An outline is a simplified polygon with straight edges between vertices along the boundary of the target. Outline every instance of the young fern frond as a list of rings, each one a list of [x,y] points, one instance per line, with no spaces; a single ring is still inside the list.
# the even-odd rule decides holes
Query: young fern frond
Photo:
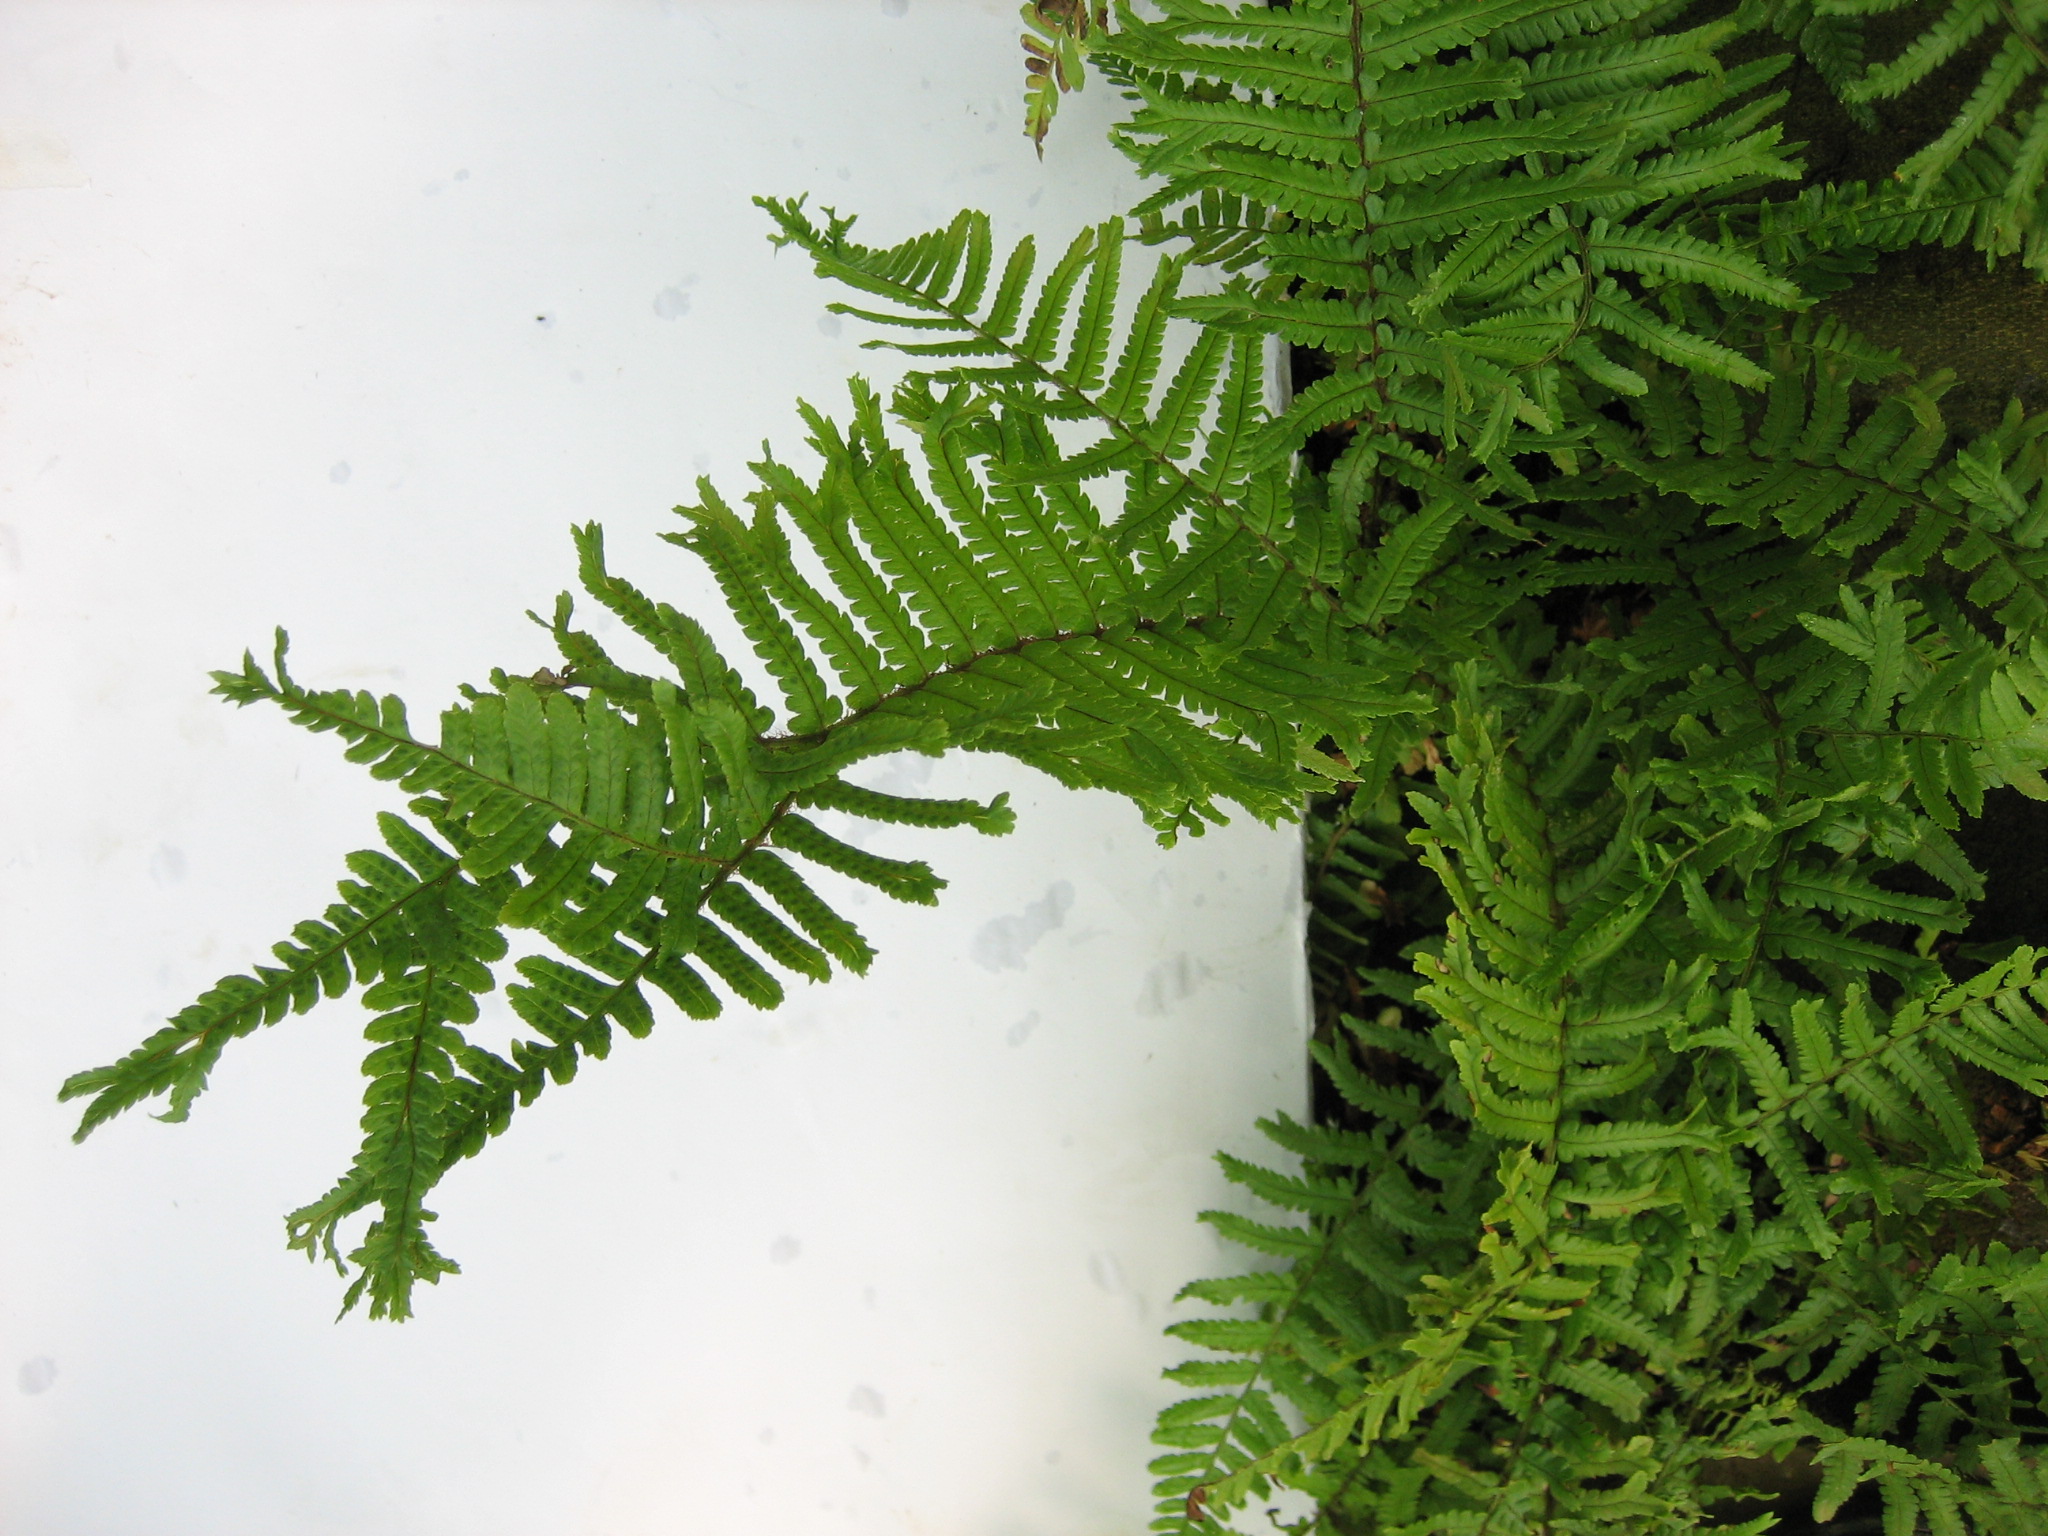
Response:
[[[1091,38],[1109,25],[1106,0],[1028,0],[1021,13],[1029,30],[1021,38],[1025,54],[1026,88],[1025,131],[1042,159],[1043,144],[1064,93],[1081,90],[1085,83],[1085,58]]]

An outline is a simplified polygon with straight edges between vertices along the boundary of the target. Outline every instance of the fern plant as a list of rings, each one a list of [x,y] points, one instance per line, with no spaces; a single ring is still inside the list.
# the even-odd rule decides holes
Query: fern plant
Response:
[[[662,655],[666,676],[628,669],[578,627],[567,595],[546,621],[563,666],[467,692],[426,742],[396,699],[302,689],[275,659],[216,676],[228,700],[274,704],[410,795],[325,912],[118,1061],[67,1083],[93,1125],[158,1095],[182,1119],[229,1040],[354,989],[371,1011],[363,1149],[333,1190],[290,1217],[291,1244],[355,1270],[343,1303],[395,1318],[454,1265],[427,1240],[433,1184],[668,1000],[695,1017],[870,961],[869,946],[806,877],[824,866],[907,901],[934,901],[938,877],[828,836],[805,811],[1008,832],[1007,805],[876,795],[844,774],[878,752],[988,750],[1132,800],[1166,843],[1239,809],[1272,823],[1310,812],[1318,917],[1320,1113],[1266,1124],[1285,1166],[1225,1165],[1277,1217],[1207,1216],[1268,1263],[1189,1287],[1187,1396],[1160,1417],[1156,1530],[1216,1534],[1248,1497],[1295,1490],[1304,1531],[1506,1536],[1772,1529],[1758,1468],[1777,1462],[1820,1521],[1874,1499],[1886,1534],[2039,1531],[2048,1515],[2048,1258],[1991,1233],[2016,1172],[1986,1161],[1971,1084],[2048,1096],[2048,953],[1968,943],[1984,884],[1957,835],[1994,795],[2048,796],[2048,420],[2021,411],[1966,439],[1941,414],[1948,376],[1917,376],[1825,308],[1887,248],[1977,239],[2039,194],[2036,158],[1984,129],[1918,191],[1808,185],[1779,125],[1789,35],[1853,101],[1866,91],[1849,7],[1744,5],[1720,14],[1656,0],[1303,0],[1281,7],[1161,0],[1151,14],[1088,12],[1088,58],[1136,103],[1118,141],[1162,185],[1136,211],[1138,243],[1172,248],[1129,296],[1123,220],[1084,231],[1041,273],[1032,241],[999,252],[983,214],[883,248],[856,242],[850,217],[763,198],[776,243],[803,251],[910,368],[888,396],[856,379],[842,420],[802,406],[815,475],[765,455],[737,508],[706,482],[671,536],[714,575],[776,698],[765,703],[699,624],[609,571],[597,528],[577,529],[580,586]],[[508,996],[533,1034],[501,1057],[464,1034],[518,926],[558,952],[517,961]],[[1276,337],[1317,374],[1269,416],[1262,360]]]
[[[1163,180],[1144,232],[1248,277],[1190,312],[1215,326],[1274,329],[1326,371],[1267,432],[1270,452],[1310,451],[1333,507],[1355,512],[1379,552],[1414,551],[1392,611],[1354,592],[1352,655],[1386,655],[1440,699],[1426,755],[1392,735],[1348,797],[1387,829],[1388,781],[1407,758],[1410,840],[1452,908],[1437,933],[1406,931],[1407,981],[1356,930],[1392,919],[1385,835],[1342,908],[1349,1001],[1317,1052],[1336,1099],[1320,1125],[1267,1127],[1302,1170],[1225,1169],[1300,1225],[1208,1219],[1279,1265],[1188,1292],[1237,1313],[1174,1330],[1209,1352],[1171,1374],[1200,1392],[1162,1415],[1158,1529],[1209,1532],[1245,1497],[1285,1484],[1314,1501],[1302,1530],[1437,1532],[1769,1528],[1717,1512],[1756,1457],[1804,1457],[1819,1521],[1872,1481],[1888,1532],[2038,1529],[2042,1515],[2042,1256],[1952,1236],[2001,1185],[1984,1165],[1959,1070],[2047,1089],[2041,956],[1943,964],[1983,885],[1952,835],[1992,788],[2043,796],[2039,426],[2015,409],[1996,430],[1960,444],[1938,410],[1945,387],[1807,310],[1891,247],[1984,235],[1987,200],[2040,179],[2024,158],[1939,203],[1842,187],[1777,188],[1770,54],[1721,70],[1703,52],[1781,19],[1757,11],[1701,21],[1672,6],[1290,6],[1279,16],[1188,1],[1147,23],[1126,10],[1100,57],[1140,102],[1123,140]],[[1627,197],[1574,201],[1571,168],[1598,163],[1601,98],[1635,171]],[[1464,158],[1403,193],[1400,165],[1443,146]],[[1657,175],[1680,158],[1726,157],[1676,196]],[[1446,230],[1410,222],[1416,206],[1465,209]],[[1575,146],[1539,142],[1560,118],[1581,129]]]

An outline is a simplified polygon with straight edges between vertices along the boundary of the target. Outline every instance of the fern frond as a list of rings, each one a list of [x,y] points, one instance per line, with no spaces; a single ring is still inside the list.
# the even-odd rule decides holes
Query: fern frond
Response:
[[[1126,476],[1126,509],[1116,531],[1124,550],[1192,509],[1241,524],[1249,464],[1234,453],[1207,453],[1200,464],[1187,463],[1196,429],[1210,409],[1220,410],[1226,439],[1252,427],[1264,411],[1257,349],[1239,347],[1225,366],[1208,337],[1198,339],[1155,408],[1150,393],[1162,359],[1165,322],[1175,311],[1181,264],[1169,260],[1156,270],[1114,374],[1100,385],[1112,344],[1110,317],[1116,296],[1124,230],[1120,219],[1078,236],[1043,283],[1022,330],[1016,323],[1029,282],[1028,242],[1015,248],[996,299],[980,315],[953,290],[950,281],[916,282],[916,253],[961,251],[986,238],[986,224],[967,221],[885,250],[862,247],[845,238],[852,222],[830,214],[823,229],[809,222],[798,202],[760,201],[779,226],[777,244],[795,244],[815,259],[819,273],[897,300],[898,311],[844,309],[881,325],[954,333],[945,342],[874,340],[919,359],[985,358],[988,364],[953,364],[915,375],[897,396],[900,411],[926,429],[973,417],[993,404],[1018,432],[1003,431],[1002,479],[1059,485],[1113,472]],[[1051,419],[1086,421],[1101,435],[1070,456],[1059,451],[1042,424]],[[1285,569],[1293,564],[1280,540],[1254,530],[1266,557]],[[1311,574],[1307,585],[1318,600],[1335,606],[1334,596]],[[925,264],[938,274],[951,272],[951,260]],[[930,393],[934,384],[949,386],[943,402]],[[941,485],[957,483],[957,469],[940,476]]]
[[[1668,207],[1732,179],[1791,176],[1757,110],[1713,116],[1783,66],[1782,58],[1720,72],[1711,51],[1734,34],[1727,22],[1628,43],[1579,39],[1628,8],[1469,4],[1428,8],[1343,6],[1275,19],[1250,6],[1207,5],[1147,22],[1126,11],[1099,56],[1142,103],[1118,142],[1165,185],[1139,208],[1147,240],[1184,233],[1196,259],[1239,263],[1261,254],[1274,274],[1312,285],[1302,293],[1223,296],[1188,308],[1208,323],[1259,330],[1332,353],[1339,366],[1322,409],[1287,416],[1290,447],[1329,422],[1353,418],[1498,449],[1508,415],[1491,410],[1469,419],[1466,388],[1428,339],[1459,275],[1450,255],[1466,261],[1544,223],[1568,234],[1522,277],[1560,309],[1479,380],[1491,405],[1514,374],[1569,364],[1606,383],[1626,377],[1579,334],[1590,321],[1682,365],[1755,387],[1764,375],[1697,327],[1649,312],[1623,287],[1591,292],[1602,260],[1587,249],[1588,227],[1617,231],[1609,269],[1711,287],[1763,302],[1797,306],[1802,295],[1780,276],[1752,263],[1729,266],[1713,244],[1662,227]],[[1529,294],[1501,294],[1490,305],[1465,294],[1441,320],[1459,338],[1493,336],[1542,308]],[[1453,63],[1440,50],[1470,46],[1491,50]],[[1436,276],[1418,293],[1403,274],[1434,269]],[[1395,370],[1414,382],[1396,391],[1385,380]]]
[[[360,1268],[343,1301],[344,1314],[367,1294],[371,1316],[401,1320],[411,1314],[412,1287],[459,1271],[433,1248],[424,1229],[435,1217],[423,1200],[447,1165],[446,1133],[457,1054],[467,1046],[459,1029],[477,1018],[475,995],[496,985],[488,963],[503,956],[505,945],[487,906],[431,898],[408,909],[411,952],[364,991],[364,1005],[379,1012],[364,1029],[373,1047],[364,1064],[364,1142],[338,1189],[286,1219],[292,1247],[336,1257],[336,1226],[345,1216],[374,1203],[380,1210],[349,1259]],[[407,887],[409,872],[365,859],[357,865],[367,882],[392,896]]]

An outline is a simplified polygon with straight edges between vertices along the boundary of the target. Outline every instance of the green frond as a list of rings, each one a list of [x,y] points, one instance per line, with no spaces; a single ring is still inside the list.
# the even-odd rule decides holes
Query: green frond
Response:
[[[466,1047],[459,1028],[478,1017],[474,995],[496,985],[488,962],[503,956],[505,945],[486,908],[437,898],[438,892],[408,912],[411,942],[401,970],[391,966],[362,995],[365,1006],[377,1012],[364,1029],[372,1048],[366,1060],[362,1146],[338,1191],[287,1218],[291,1247],[335,1257],[337,1222],[372,1203],[381,1209],[349,1260],[360,1268],[344,1299],[344,1313],[367,1294],[372,1317],[409,1317],[413,1285],[433,1282],[457,1267],[434,1250],[424,1228],[435,1216],[422,1202],[447,1165],[446,1140],[450,1080],[456,1075],[456,1054]],[[396,890],[404,874],[363,858],[357,870],[386,890]]]
[[[822,866],[867,884],[898,900],[927,905],[936,904],[938,890],[945,884],[922,861],[899,861],[872,854],[830,836],[803,816],[791,812],[779,820],[775,833],[778,844]]]
[[[549,623],[569,670],[508,677],[444,713],[438,745],[415,739],[398,699],[303,689],[278,660],[217,677],[226,698],[276,704],[298,723],[342,737],[349,757],[406,790],[453,853],[390,821],[386,838],[411,865],[361,854],[341,907],[278,950],[286,969],[227,979],[126,1060],[67,1084],[68,1096],[93,1095],[86,1127],[161,1092],[181,1118],[227,1040],[362,982],[380,1033],[363,1152],[336,1192],[293,1216],[292,1244],[339,1259],[338,1225],[376,1205],[348,1300],[369,1296],[374,1315],[405,1316],[415,1282],[453,1271],[425,1239],[423,1195],[448,1167],[508,1128],[518,1106],[610,1050],[613,1026],[644,1036],[655,1022],[649,984],[695,1018],[718,1013],[721,988],[759,1008],[779,1004],[784,972],[822,981],[833,963],[864,971],[873,950],[807,883],[798,860],[835,870],[909,902],[932,903],[942,882],[923,862],[883,859],[827,834],[794,809],[801,803],[906,824],[1009,830],[1008,806],[881,795],[845,784],[843,771],[877,753],[962,746],[1006,752],[1070,782],[1128,793],[1166,838],[1200,827],[1225,797],[1270,820],[1294,814],[1307,732],[1354,740],[1373,718],[1416,707],[1372,670],[1291,665],[1277,645],[1291,570],[1231,599],[1241,610],[1217,634],[1134,616],[1145,579],[1063,467],[1041,395],[987,396],[958,379],[897,392],[915,450],[899,447],[877,394],[856,380],[850,427],[803,408],[823,469],[810,479],[767,457],[745,521],[707,484],[676,541],[708,565],[786,706],[783,731],[699,623],[609,572],[598,528],[576,531],[583,586],[660,652],[674,679],[631,673],[572,626],[566,597]],[[1263,409],[1258,350],[1198,344],[1147,419],[1179,268],[1163,265],[1106,387],[1122,236],[1113,225],[1073,247],[1012,353],[1122,433],[1171,508],[1256,521],[1261,546],[1279,554],[1291,540],[1269,473],[1241,508],[1242,460]],[[806,239],[881,290],[977,301],[993,264],[984,221],[968,220],[879,255],[848,246],[843,220],[818,232],[783,210]],[[508,997],[531,1037],[501,1057],[461,1038],[510,926],[529,928],[564,956],[522,959]],[[1215,411],[1221,438],[1198,432]]]

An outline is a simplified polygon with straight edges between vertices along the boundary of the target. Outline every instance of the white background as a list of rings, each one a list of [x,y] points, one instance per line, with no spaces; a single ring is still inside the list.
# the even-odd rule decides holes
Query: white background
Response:
[[[845,898],[883,955],[869,978],[795,989],[783,1011],[662,1024],[543,1098],[438,1191],[437,1242],[463,1265],[403,1327],[333,1318],[341,1282],[283,1250],[281,1217],[340,1174],[356,1144],[360,1007],[338,1001],[233,1046],[187,1125],[131,1114],[77,1147],[53,1090],[68,1072],[107,1061],[329,901],[342,858],[400,798],[278,715],[210,699],[206,675],[287,624],[303,682],[402,691],[425,723],[461,682],[555,660],[523,613],[571,583],[570,521],[604,521],[616,570],[701,616],[718,611],[710,581],[656,535],[703,472],[734,497],[763,438],[800,454],[794,397],[843,413],[843,375],[893,376],[795,253],[771,254],[752,193],[802,193],[862,214],[861,235],[882,244],[981,205],[1001,236],[1064,240],[1138,195],[1101,135],[1117,103],[1101,81],[1064,110],[1041,164],[1020,133],[1018,26],[1010,0],[846,0],[842,3],[0,3],[0,1230],[0,1528],[10,1536],[804,1536],[813,1532],[1095,1536],[1144,1528],[1149,1419],[1175,1392],[1156,1373],[1185,1351],[1158,1335],[1185,1280],[1239,1265],[1192,1217],[1230,1203],[1210,1153],[1255,1150],[1254,1116],[1301,1105],[1304,1009],[1295,838],[1245,822],[1163,852],[1129,807],[988,758],[877,764],[870,783],[947,794],[1015,791],[1018,834],[873,832],[869,847],[932,860],[953,882],[938,911]]]

